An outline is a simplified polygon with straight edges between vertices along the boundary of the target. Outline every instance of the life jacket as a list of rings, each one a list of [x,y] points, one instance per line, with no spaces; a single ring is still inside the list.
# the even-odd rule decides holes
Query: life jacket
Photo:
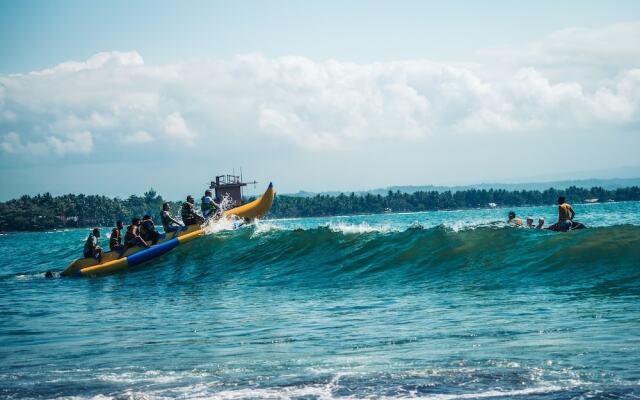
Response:
[[[84,247],[84,253],[87,254],[91,253],[92,254],[94,250],[94,240],[95,238],[97,243],[97,240],[93,234],[94,233],[90,233],[85,242]]]
[[[211,204],[207,202],[206,201],[206,196],[203,196],[201,199],[201,210],[203,213],[211,209]]]
[[[215,205],[213,198],[209,196],[203,196],[201,200],[201,209],[204,215],[217,211],[216,203]]]
[[[110,238],[110,247],[111,247],[122,244],[122,240],[121,231],[117,228],[113,228]]]
[[[514,224],[519,226],[523,224],[522,219],[517,217],[514,218],[509,220],[508,223]]]
[[[193,206],[190,202],[185,202],[182,204],[181,211],[182,220],[190,218],[194,214],[193,210]]]
[[[142,221],[142,223],[140,227],[140,232],[141,236],[145,236],[149,233],[155,231],[155,227],[152,221],[150,220],[144,220],[146,221]]]
[[[138,228],[134,225],[129,225],[126,232],[124,237],[125,243],[128,243],[134,240],[139,234],[139,232],[135,229]]]
[[[165,227],[169,226],[171,222],[170,217],[168,211],[165,211],[163,210],[160,215],[161,215],[161,221],[163,226]]]

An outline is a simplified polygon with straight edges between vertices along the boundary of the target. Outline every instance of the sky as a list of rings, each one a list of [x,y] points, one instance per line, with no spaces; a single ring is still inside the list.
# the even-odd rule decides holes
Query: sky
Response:
[[[563,180],[579,176],[612,177],[610,171],[640,171],[640,1],[488,2],[370,1],[183,1],[5,1],[0,2],[0,200],[44,192],[101,194],[124,197],[154,188],[169,200],[202,192],[215,175],[242,171],[246,179],[260,182],[246,193],[261,193],[271,180],[280,192],[374,189],[395,185],[455,185],[488,182],[526,181],[541,177]]]

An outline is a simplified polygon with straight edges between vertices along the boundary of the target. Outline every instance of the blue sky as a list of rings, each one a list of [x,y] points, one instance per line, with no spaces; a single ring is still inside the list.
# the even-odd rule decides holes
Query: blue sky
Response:
[[[565,179],[578,172],[638,165],[640,142],[640,2],[634,2],[484,2],[207,2],[5,1],[0,3],[0,158],[1,199],[46,191],[98,193],[122,196],[145,191],[151,185],[170,198],[200,192],[212,176],[242,167],[245,175],[265,183],[273,180],[281,192],[365,189],[400,184],[458,184],[491,181],[511,181],[545,175]]]
[[[165,1],[38,1],[27,0],[0,2],[0,45],[4,56],[0,61],[0,72],[13,73],[43,69],[68,60],[84,60],[99,52],[137,50],[150,63],[178,62],[187,59],[207,57],[226,58],[241,54],[258,52],[269,57],[300,55],[316,60],[333,58],[345,61],[368,62],[423,58],[439,60],[468,61],[478,49],[499,44],[520,44],[539,39],[551,32],[573,26],[596,28],[613,23],[637,21],[640,17],[640,4],[636,1],[540,1],[531,3],[507,1],[478,2],[462,1],[439,2],[417,1],[333,1],[311,2],[287,1],[187,1],[183,2]]]

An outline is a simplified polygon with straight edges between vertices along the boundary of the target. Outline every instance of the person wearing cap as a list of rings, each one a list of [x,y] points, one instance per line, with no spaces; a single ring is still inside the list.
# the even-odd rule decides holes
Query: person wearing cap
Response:
[[[201,200],[201,208],[202,214],[205,219],[216,214],[220,208],[220,205],[213,200],[211,190],[206,190],[204,195]]]
[[[517,217],[515,212],[514,211],[510,211],[508,214],[508,223],[511,224],[518,226],[522,226],[522,219]]]
[[[100,236],[100,232],[99,228],[94,228],[85,241],[83,254],[85,258],[94,258],[99,261],[101,260],[102,256],[102,250],[98,244],[98,240]]]
[[[537,223],[536,229],[543,229],[543,228],[545,221],[543,217],[540,217],[538,220],[538,225]]]
[[[190,194],[187,198],[186,202],[183,202],[181,209],[181,214],[182,220],[185,225],[190,225],[201,224],[204,222],[204,218],[196,213],[194,208],[195,200]]]

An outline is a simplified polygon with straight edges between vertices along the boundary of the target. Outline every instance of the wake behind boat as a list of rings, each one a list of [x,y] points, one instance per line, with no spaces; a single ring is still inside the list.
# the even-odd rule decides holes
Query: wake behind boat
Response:
[[[106,275],[123,271],[131,267],[147,262],[160,256],[180,245],[201,237],[206,233],[203,226],[199,224],[185,225],[181,230],[174,233],[162,233],[156,245],[146,248],[137,246],[128,248],[124,253],[120,254],[115,251],[104,252],[99,260],[92,257],[86,257],[74,260],[61,274],[61,276],[97,276]],[[275,194],[276,193],[271,182],[263,195],[251,202],[223,212],[221,218],[239,218],[246,222],[263,217],[271,208]]]

